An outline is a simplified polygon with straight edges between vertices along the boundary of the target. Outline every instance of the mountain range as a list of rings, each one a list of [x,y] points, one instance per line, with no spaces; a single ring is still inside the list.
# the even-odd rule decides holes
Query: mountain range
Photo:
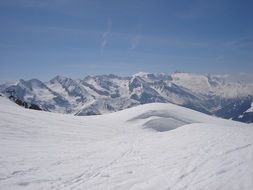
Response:
[[[66,77],[58,76],[47,82],[43,82],[37,79],[25,80],[20,80],[14,83],[6,83],[0,85],[0,92],[8,96],[12,95],[22,101],[36,105],[41,109],[45,111],[70,114],[81,116],[86,115],[96,115],[113,112],[143,104],[156,102],[165,103],[171,103],[185,107],[211,115],[244,122],[249,123],[253,122],[253,80],[243,80],[246,78],[235,77],[227,75],[194,74],[188,73],[176,72],[172,74],[157,74],[141,72],[128,77],[123,77],[110,74],[110,75],[87,76],[82,79],[73,79]]]

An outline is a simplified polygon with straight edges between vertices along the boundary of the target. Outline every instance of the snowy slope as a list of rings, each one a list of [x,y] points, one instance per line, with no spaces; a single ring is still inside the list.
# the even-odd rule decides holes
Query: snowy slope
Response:
[[[209,95],[215,95],[224,98],[229,98],[246,97],[253,94],[253,82],[251,77],[249,81],[244,81],[242,76],[237,76],[239,80],[235,80],[236,76],[233,77],[229,75],[223,75],[219,76],[213,75],[205,75],[186,73],[175,73],[171,75],[173,82],[173,83],[191,90],[192,91],[200,94]],[[248,77],[247,75],[244,77]]]
[[[242,189],[249,190],[253,188],[253,130],[252,126],[245,124],[213,117],[175,105],[158,103],[142,105],[115,113],[97,116],[81,117],[24,109],[0,96],[0,189],[29,189],[33,190],[40,189],[118,189],[205,189]]]
[[[187,73],[175,73],[171,75],[174,83],[180,86],[182,86],[188,89],[190,89],[195,92],[203,94],[208,94],[212,91],[212,87],[210,83],[209,82],[208,77],[204,75],[191,74]]]

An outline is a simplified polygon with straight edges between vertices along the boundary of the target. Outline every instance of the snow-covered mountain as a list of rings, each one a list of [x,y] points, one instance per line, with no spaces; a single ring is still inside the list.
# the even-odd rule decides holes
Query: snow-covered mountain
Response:
[[[121,77],[113,75],[88,76],[83,79],[74,80],[66,77],[58,76],[48,82],[44,83],[36,79],[26,81],[21,80],[15,84],[6,84],[0,85],[0,89],[2,93],[6,93],[11,90],[15,90],[15,96],[23,101],[35,104],[39,106],[44,110],[61,113],[66,113],[78,115],[94,115],[113,112],[142,104],[157,102],[167,103],[169,102],[212,115],[216,115],[224,118],[237,120],[247,122],[253,122],[252,114],[248,114],[247,110],[250,108],[253,101],[253,81],[245,80],[240,74],[240,77],[225,75],[220,76],[214,75],[200,75],[187,73],[159,74],[145,73],[141,72],[129,77]]]
[[[25,189],[29,190],[68,189],[78,190],[83,189],[93,190],[102,189],[118,190],[161,189],[185,190],[200,189],[220,189],[224,190],[239,189],[249,190],[253,189],[253,129],[252,125],[210,116],[196,111],[168,103],[153,103],[138,106],[114,113],[87,117],[76,117],[72,115],[59,114],[25,109],[15,104],[6,98],[0,96],[0,189],[21,190]]]

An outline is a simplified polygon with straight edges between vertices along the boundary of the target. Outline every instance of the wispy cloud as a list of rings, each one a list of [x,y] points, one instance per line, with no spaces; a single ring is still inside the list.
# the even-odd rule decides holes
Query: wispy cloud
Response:
[[[226,43],[225,44],[224,46],[229,48],[236,49],[252,49],[253,47],[253,35],[248,36],[243,37],[233,40],[232,40]]]
[[[141,37],[139,34],[135,36],[131,39],[131,42],[130,40],[131,45],[130,49],[133,50],[139,45],[141,38]]]
[[[105,48],[107,47],[108,43],[108,39],[111,32],[112,23],[110,19],[107,21],[107,27],[106,31],[102,34],[102,40],[100,46],[101,53],[103,53]]]
[[[140,44],[141,38],[141,26],[139,26],[138,29],[138,33],[131,38],[130,43],[130,49],[133,50]]]

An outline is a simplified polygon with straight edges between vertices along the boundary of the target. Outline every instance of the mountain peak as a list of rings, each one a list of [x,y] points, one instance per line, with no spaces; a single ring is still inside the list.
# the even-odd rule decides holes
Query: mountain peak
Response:
[[[135,73],[133,76],[145,77],[151,74],[152,73],[144,72],[137,72],[139,73]]]
[[[52,81],[59,81],[57,82],[62,81],[68,79],[67,77],[59,75],[58,75],[51,80]]]
[[[144,79],[153,80],[157,79],[157,76],[155,74],[146,72],[139,72],[135,74],[134,73],[133,77],[139,77]]]

